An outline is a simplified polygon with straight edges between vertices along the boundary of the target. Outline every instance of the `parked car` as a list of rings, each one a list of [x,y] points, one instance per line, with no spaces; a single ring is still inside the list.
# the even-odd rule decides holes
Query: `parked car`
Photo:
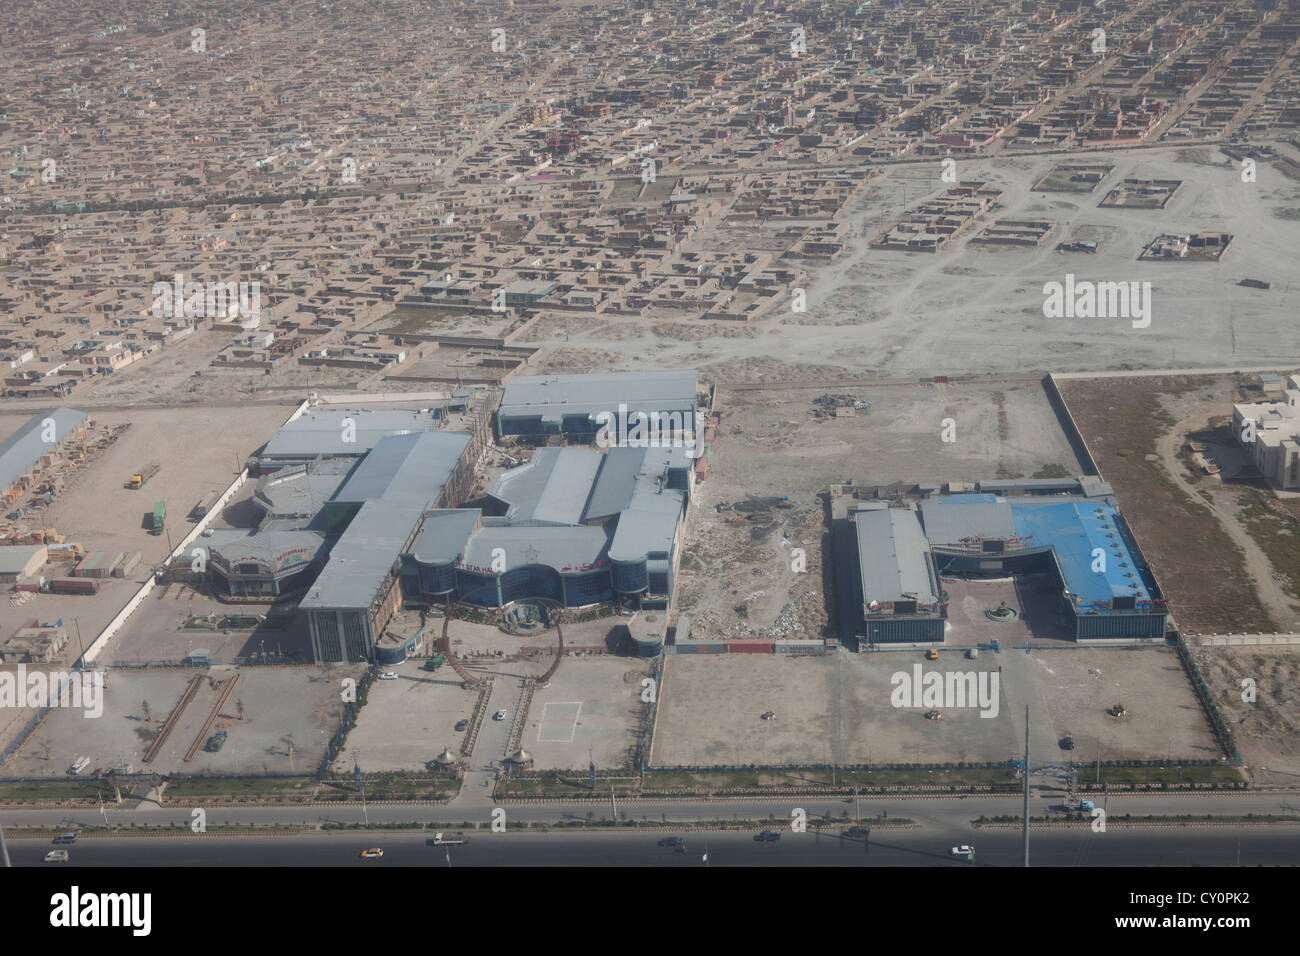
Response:
[[[755,836],[754,840],[761,842],[772,842],[779,841],[781,837],[781,831],[769,829],[761,832]]]
[[[75,831],[73,832],[67,832],[57,835],[52,841],[53,844],[71,844],[76,842],[78,835]]]
[[[468,728],[469,720],[467,719],[462,719],[455,724],[454,730],[458,732],[464,731]]]
[[[500,709],[494,713],[493,720],[500,721],[505,719],[507,715],[507,711],[504,709]]]
[[[69,855],[68,850],[58,849],[48,851],[44,858],[44,862],[48,863],[57,862],[69,862]]]
[[[671,836],[658,841],[658,845],[662,847],[685,847],[686,842],[682,837],[676,836]]]
[[[374,858],[379,858],[383,856],[383,850],[380,848],[372,848],[361,851],[360,857],[365,859]]]
[[[389,671],[380,674],[378,679],[383,680],[396,680],[398,676],[395,672]]]
[[[844,835],[853,838],[865,838],[869,836],[870,832],[868,827],[859,825],[855,825],[847,830]]]

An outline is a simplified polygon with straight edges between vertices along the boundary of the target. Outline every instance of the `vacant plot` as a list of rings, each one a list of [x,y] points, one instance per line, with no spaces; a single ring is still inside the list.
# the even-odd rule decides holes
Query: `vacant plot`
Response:
[[[87,717],[82,710],[55,708],[4,766],[5,776],[63,776],[77,755],[90,758],[87,774],[133,765],[137,771],[231,774],[312,772],[321,764],[330,738],[337,731],[342,715],[339,679],[348,676],[359,678],[363,669],[353,666],[317,667],[268,667],[238,669],[221,667],[205,671],[188,668],[116,668],[107,674],[102,717]],[[223,681],[238,673],[240,680],[191,761],[184,759],[219,697],[205,680],[150,764],[144,764],[144,754],[181,698],[194,674],[201,673]],[[201,747],[215,730],[226,730],[229,738],[222,749],[212,754]]]
[[[1294,786],[1300,774],[1300,684],[1300,646],[1275,646],[1199,647],[1194,650],[1194,658],[1213,691],[1217,703],[1226,718],[1251,779],[1259,785]]]
[[[366,772],[421,770],[441,751],[448,749],[457,754],[465,734],[454,729],[457,722],[470,717],[478,694],[477,690],[462,688],[460,679],[450,667],[445,666],[434,672],[424,671],[412,661],[393,669],[399,675],[396,680],[374,680],[367,691],[367,704],[362,708],[356,726],[348,732],[346,765],[335,769],[349,770],[355,756]]]
[[[1172,650],[1152,648],[1140,650],[1079,649],[983,654],[973,662],[947,652],[936,662],[925,662],[919,652],[889,652],[792,658],[781,655],[673,655],[668,658],[653,754],[654,766],[928,763],[991,762],[1009,760],[1023,753],[1025,707],[1030,709],[1032,754],[1035,760],[1214,759],[1219,755],[1192,691]],[[894,707],[895,674],[913,676],[919,666],[924,671],[975,673],[997,689],[996,708],[958,707],[939,707],[942,719],[926,720],[927,707]],[[1104,710],[1118,702],[1129,706],[1130,716],[1120,720],[1107,717]],[[1069,734],[1076,742],[1074,751],[1062,751],[1058,742]],[[767,709],[776,712],[775,720],[760,719]]]
[[[650,662],[628,657],[599,656],[565,660],[546,688],[538,689],[534,694],[520,745],[533,756],[535,769],[582,769],[593,759],[599,768],[608,769],[626,765],[634,748],[642,707],[642,680],[650,674]]]

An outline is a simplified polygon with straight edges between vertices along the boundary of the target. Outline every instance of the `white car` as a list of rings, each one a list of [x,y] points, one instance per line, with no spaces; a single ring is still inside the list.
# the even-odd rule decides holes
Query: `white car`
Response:
[[[399,676],[394,672],[390,671],[388,672],[384,672],[380,674],[378,679],[383,680],[395,680]]]
[[[951,852],[952,856],[973,856],[974,852],[973,846],[965,845],[952,847]]]
[[[493,720],[500,721],[505,719],[507,715],[507,710],[501,709],[494,713]]]

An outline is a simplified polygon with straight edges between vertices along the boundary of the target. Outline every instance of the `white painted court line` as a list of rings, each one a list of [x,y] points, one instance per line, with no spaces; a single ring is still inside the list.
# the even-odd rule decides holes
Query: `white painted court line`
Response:
[[[577,722],[581,712],[582,701],[571,701],[569,702],[549,702],[544,705],[542,717],[539,723],[537,742],[542,743],[556,742],[561,743],[572,743],[576,730]],[[575,708],[571,718],[563,718],[559,721],[562,725],[563,719],[568,719],[570,723],[570,729],[567,737],[555,737],[543,736],[543,731],[546,727],[552,707],[560,708],[565,707],[571,707]]]

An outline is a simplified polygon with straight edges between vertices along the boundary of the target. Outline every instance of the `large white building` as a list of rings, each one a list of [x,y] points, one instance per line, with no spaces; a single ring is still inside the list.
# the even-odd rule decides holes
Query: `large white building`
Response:
[[[1233,431],[1249,454],[1252,462],[1274,486],[1286,490],[1300,488],[1300,375],[1290,375],[1280,401],[1267,403],[1233,405]]]

